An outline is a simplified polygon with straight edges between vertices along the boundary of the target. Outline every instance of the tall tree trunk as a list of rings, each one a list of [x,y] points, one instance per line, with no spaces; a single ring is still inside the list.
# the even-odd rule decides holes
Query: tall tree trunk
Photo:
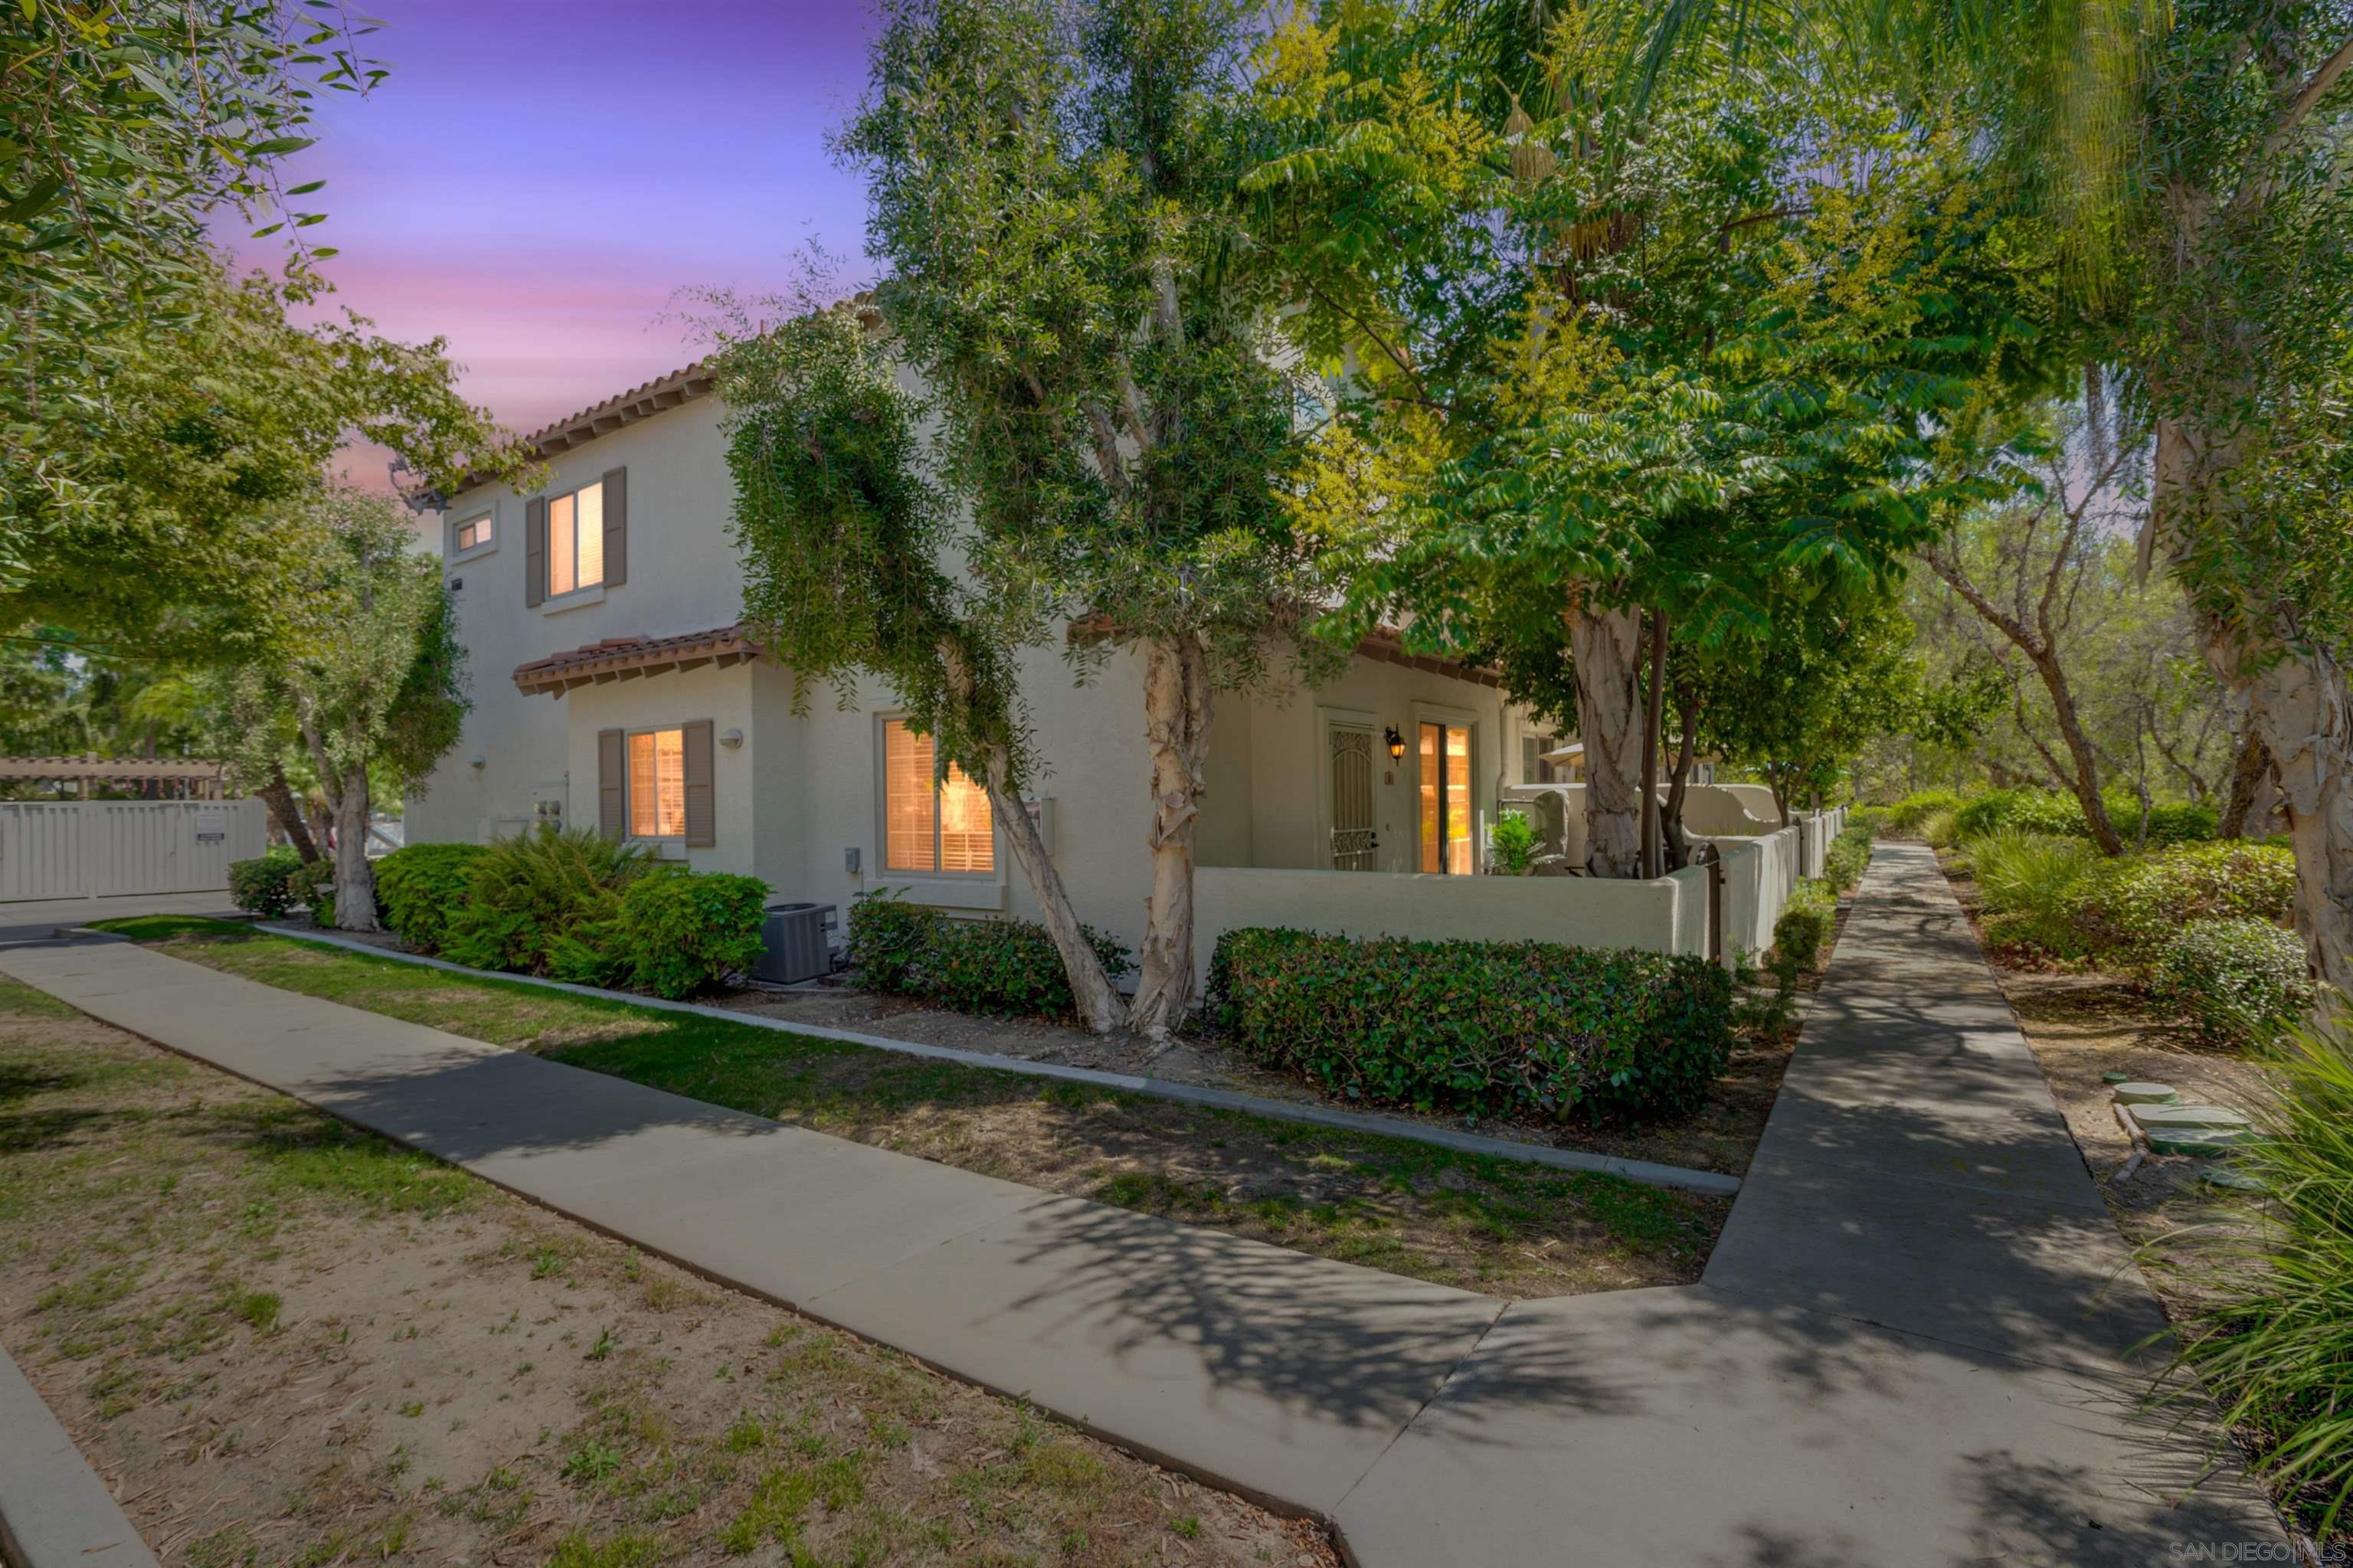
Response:
[[[1566,617],[1575,669],[1578,737],[1584,747],[1587,785],[1587,874],[1598,877],[1630,878],[1641,874],[1641,761],[1646,728],[1641,688],[1641,619],[1638,609],[1599,611],[1587,607],[1581,588],[1574,591]]]
[[[303,863],[310,863],[321,859],[320,852],[305,820],[302,810],[280,763],[272,761],[269,779],[256,791]]]
[[[334,893],[334,928],[354,932],[375,932],[382,928],[376,915],[374,873],[366,853],[371,810],[369,785],[364,766],[355,766],[347,772],[333,804],[336,824]]]
[[[1683,820],[1691,772],[1694,760],[1699,708],[1686,690],[1681,698],[1681,737],[1662,820],[1669,871],[1680,870],[1689,863],[1691,852]]]
[[[2272,758],[2263,739],[2260,724],[2250,715],[2237,748],[2226,803],[2218,826],[2218,838],[2228,839],[2248,837],[2251,818],[2259,828],[2272,814],[2269,786],[2273,775]],[[2263,809],[2259,815],[2256,809],[2260,801]]]
[[[1658,789],[1658,770],[1662,741],[1663,670],[1668,646],[1669,625],[1666,611],[1661,607],[1651,611],[1648,680],[1642,766],[1643,874],[1654,878],[1664,874],[1663,848],[1660,829]]]
[[[2054,715],[2072,763],[2067,780],[2090,826],[2094,841],[2103,853],[2113,857],[2123,853],[2123,842],[2107,812],[2101,791],[2096,758],[2083,727],[2071,686],[2054,652],[2047,650],[2031,657],[2052,702]]]
[[[2345,996],[2353,996],[2353,702],[2344,668],[2325,650],[2281,654],[2249,675],[2243,651],[2217,630],[2209,644],[2210,664],[2232,681],[2248,700],[2251,722],[2272,756],[2297,867],[2299,894],[2295,921],[2315,974]]]
[[[977,773],[990,801],[995,821],[1001,827],[1028,883],[1062,963],[1078,1012],[1088,1030],[1099,1034],[1113,1033],[1124,1022],[1121,1000],[1100,959],[1087,942],[1066,888],[1025,805],[1008,783],[1008,758],[1002,747],[990,747]],[[939,646],[949,699],[968,712],[976,703],[976,687],[962,649],[953,639],[943,639]]]
[[[1194,990],[1194,841],[1212,715],[1208,653],[1197,637],[1147,640],[1145,686],[1147,743],[1152,765],[1152,820],[1147,838],[1153,869],[1139,983],[1130,1012],[1130,1025],[1155,1040],[1165,1040],[1186,1015]]]

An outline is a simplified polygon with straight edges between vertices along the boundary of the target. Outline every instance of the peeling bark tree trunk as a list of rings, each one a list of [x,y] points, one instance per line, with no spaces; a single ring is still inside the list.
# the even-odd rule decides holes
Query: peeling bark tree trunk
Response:
[[[2345,670],[2325,652],[2280,656],[2251,676],[2244,674],[2236,649],[2218,637],[2209,643],[2209,663],[2249,700],[2251,721],[2272,756],[2298,872],[2299,895],[2295,919],[2316,975],[2343,994],[2353,996],[2353,704]]]
[[[1023,801],[1008,786],[1008,759],[1002,747],[990,747],[979,773],[994,815],[1027,879],[1045,925],[1061,959],[1077,1011],[1088,1030],[1099,1034],[1114,1033],[1123,1023],[1121,998],[1095,952],[1088,944],[1061,878]],[[940,649],[950,699],[968,712],[975,702],[974,683],[962,652],[953,641],[944,641]]]
[[[1596,611],[1586,608],[1580,590],[1566,613],[1575,670],[1578,738],[1583,743],[1587,781],[1587,874],[1599,877],[1629,878],[1640,875],[1642,758],[1646,728],[1640,684],[1641,629],[1639,610]]]
[[[2257,724],[2251,716],[2238,747],[2226,804],[2218,825],[2218,838],[2228,839],[2248,837],[2251,820],[2259,827],[2272,816],[2271,791],[2267,789],[2272,774],[2271,758]],[[2256,809],[2260,802],[2263,809],[2259,814]]]
[[[1662,837],[1658,795],[1658,766],[1662,747],[1663,670],[1668,647],[1669,623],[1664,609],[1654,609],[1651,614],[1647,701],[1643,735],[1641,803],[1643,829],[1642,858],[1644,876],[1655,878],[1665,874],[1664,848]]]
[[[1147,740],[1152,769],[1152,819],[1147,839],[1153,870],[1139,983],[1130,1012],[1130,1026],[1155,1040],[1165,1040],[1185,1016],[1194,989],[1194,840],[1212,715],[1208,656],[1197,638],[1147,640],[1145,689]]]
[[[304,819],[301,808],[285,774],[282,765],[272,762],[269,779],[256,791],[303,863],[314,863],[322,857]]]
[[[336,828],[334,889],[334,925],[337,929],[354,932],[375,932],[382,928],[376,916],[373,867],[366,855],[370,812],[369,786],[364,766],[350,769],[333,802]]]

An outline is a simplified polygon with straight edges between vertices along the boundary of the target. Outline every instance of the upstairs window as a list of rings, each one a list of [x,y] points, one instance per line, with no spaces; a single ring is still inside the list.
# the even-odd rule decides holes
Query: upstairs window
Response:
[[[547,504],[547,594],[553,598],[604,582],[605,496],[601,481],[565,494],[551,497]]]
[[[944,779],[938,775],[933,737],[913,732],[902,719],[883,722],[884,868],[887,872],[985,874],[994,872],[993,820],[987,792],[950,762]]]
[[[493,521],[491,514],[485,513],[459,524],[455,535],[455,551],[464,552],[490,543],[493,535]]]

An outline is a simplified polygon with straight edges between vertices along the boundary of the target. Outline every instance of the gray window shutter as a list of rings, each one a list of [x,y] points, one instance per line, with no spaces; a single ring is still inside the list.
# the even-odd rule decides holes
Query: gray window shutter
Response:
[[[684,842],[687,847],[712,847],[716,844],[712,777],[713,722],[704,719],[682,725]]]
[[[532,498],[526,504],[524,560],[526,575],[526,606],[534,608],[544,600],[546,585],[547,504],[545,498]]]
[[[608,839],[617,841],[624,837],[626,825],[624,790],[626,769],[625,731],[617,728],[599,730],[597,739],[598,831]]]
[[[603,475],[603,582],[609,587],[626,583],[628,573],[627,533],[628,529],[628,497],[626,467],[606,471]]]

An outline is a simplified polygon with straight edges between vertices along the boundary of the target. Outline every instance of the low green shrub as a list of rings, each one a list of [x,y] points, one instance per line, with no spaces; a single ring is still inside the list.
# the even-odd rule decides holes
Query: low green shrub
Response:
[[[1917,832],[1928,818],[1938,813],[1957,810],[1963,802],[1960,794],[1948,789],[1930,789],[1912,792],[1888,809],[1886,825],[1890,832],[1898,834],[1912,834]]]
[[[733,974],[749,971],[761,957],[767,885],[751,876],[665,867],[630,880],[621,893],[615,918],[581,939],[608,956],[629,984],[666,998],[684,998]]]
[[[235,862],[229,866],[229,889],[232,901],[239,909],[269,918],[281,918],[296,907],[308,906],[317,913],[322,885],[332,885],[332,867],[327,861],[304,863],[291,847],[277,847],[259,857]],[[332,910],[332,893],[328,893],[327,909]]]
[[[1697,1107],[1727,1063],[1732,1041],[1733,977],[1703,958],[1530,942],[1364,940],[1286,928],[1244,927],[1224,932],[1212,954],[1208,1001],[1211,1016],[1246,1056],[1301,1074],[1327,1090],[1350,1098],[1483,1115],[1628,1121],[1687,1114]]]
[[[853,898],[846,923],[847,953],[854,983],[868,991],[883,994],[915,994],[919,989],[916,980],[919,966],[935,946],[945,917],[934,908],[902,901],[891,888],[880,888]]]
[[[1831,842],[1825,853],[1823,877],[1834,892],[1841,894],[1858,885],[1871,858],[1874,832],[1871,821],[1851,819],[1849,822]]]
[[[2347,1420],[2347,1368],[2353,1367],[2353,1041],[2299,1029],[2285,1035],[2271,1062],[2282,1088],[2257,1109],[2257,1139],[2235,1151],[2232,1165],[2263,1189],[2262,1210],[2247,1213],[2258,1238],[2260,1266],[2248,1266],[2249,1224],[2210,1225],[2163,1239],[2169,1249],[2185,1238],[2212,1248],[2216,1267],[2197,1277],[2209,1287],[2195,1297],[2195,1318],[2176,1338],[2182,1391],[2203,1404],[2209,1394],[2222,1405],[2222,1424],[2248,1443],[2253,1474],[2267,1483],[2310,1535],[2334,1540],[2353,1500],[2353,1423]]]
[[[941,1005],[962,1012],[1007,1015],[1072,1016],[1077,1011],[1063,959],[1045,927],[1030,921],[990,918],[941,922],[932,947],[916,966],[915,981],[922,994]],[[1131,954],[1117,940],[1084,925],[1080,929],[1113,981],[1132,967]]]
[[[1834,928],[1837,910],[1837,896],[1824,882],[1813,879],[1799,880],[1776,921],[1773,935],[1773,951],[1769,968],[1781,992],[1789,994],[1802,973],[1816,967]]]
[[[2080,957],[2086,944],[2073,923],[2072,895],[2074,885],[2104,859],[2089,840],[2003,827],[1965,842],[1961,853],[1976,881],[1978,896],[1988,918],[1989,934],[2002,941],[2030,943],[2059,957]]]
[[[2080,802],[2072,794],[2043,790],[1989,790],[1969,798],[1955,809],[1957,834],[1965,842],[2006,827],[2043,834],[2090,838],[2091,830]],[[2147,845],[2150,847],[2213,840],[2219,819],[2213,807],[2185,804],[2154,804],[2147,812]],[[2128,847],[2141,842],[2142,811],[2137,796],[2111,790],[2103,799],[2112,823]]]
[[[1919,827],[1919,836],[1934,848],[1948,850],[1960,842],[1957,810],[1936,810],[1923,818]]]
[[[2067,890],[2067,917],[2088,953],[2127,962],[2146,962],[2183,927],[2195,920],[2239,916],[2274,923],[2285,919],[2297,888],[2293,853],[2238,840],[2188,845],[2096,862]]]
[[[1535,828],[1525,813],[1506,811],[1498,817],[1492,836],[1492,852],[1494,870],[1501,874],[1519,875],[1527,874],[1537,852],[1538,840]]]
[[[459,842],[419,842],[396,851],[375,863],[376,896],[386,925],[395,934],[429,952],[441,949],[449,922],[465,904],[475,867],[488,852],[482,845]]]
[[[565,972],[556,978],[584,979],[583,968],[595,968],[584,954],[604,950],[578,935],[582,927],[603,927],[617,917],[622,890],[656,863],[642,847],[618,843],[586,827],[558,831],[551,825],[491,844],[474,864],[467,903],[446,922],[442,951],[451,960],[472,967],[536,974],[552,974],[559,949],[566,956]]]
[[[2200,1034],[2212,1044],[2242,1047],[2272,1044],[2311,1006],[2315,998],[2304,940],[2294,933],[2263,920],[2233,917],[2193,921],[2171,937],[2158,951],[2151,970],[2151,991],[2157,999],[2183,1012]]]
[[[903,902],[886,887],[854,899],[848,922],[847,940],[854,983],[871,991],[918,996],[958,1011],[1007,1015],[1071,1016],[1077,1009],[1061,956],[1043,925],[1008,919],[954,920],[929,907]],[[1115,939],[1083,925],[1081,930],[1114,981],[1133,967],[1133,955]]]

